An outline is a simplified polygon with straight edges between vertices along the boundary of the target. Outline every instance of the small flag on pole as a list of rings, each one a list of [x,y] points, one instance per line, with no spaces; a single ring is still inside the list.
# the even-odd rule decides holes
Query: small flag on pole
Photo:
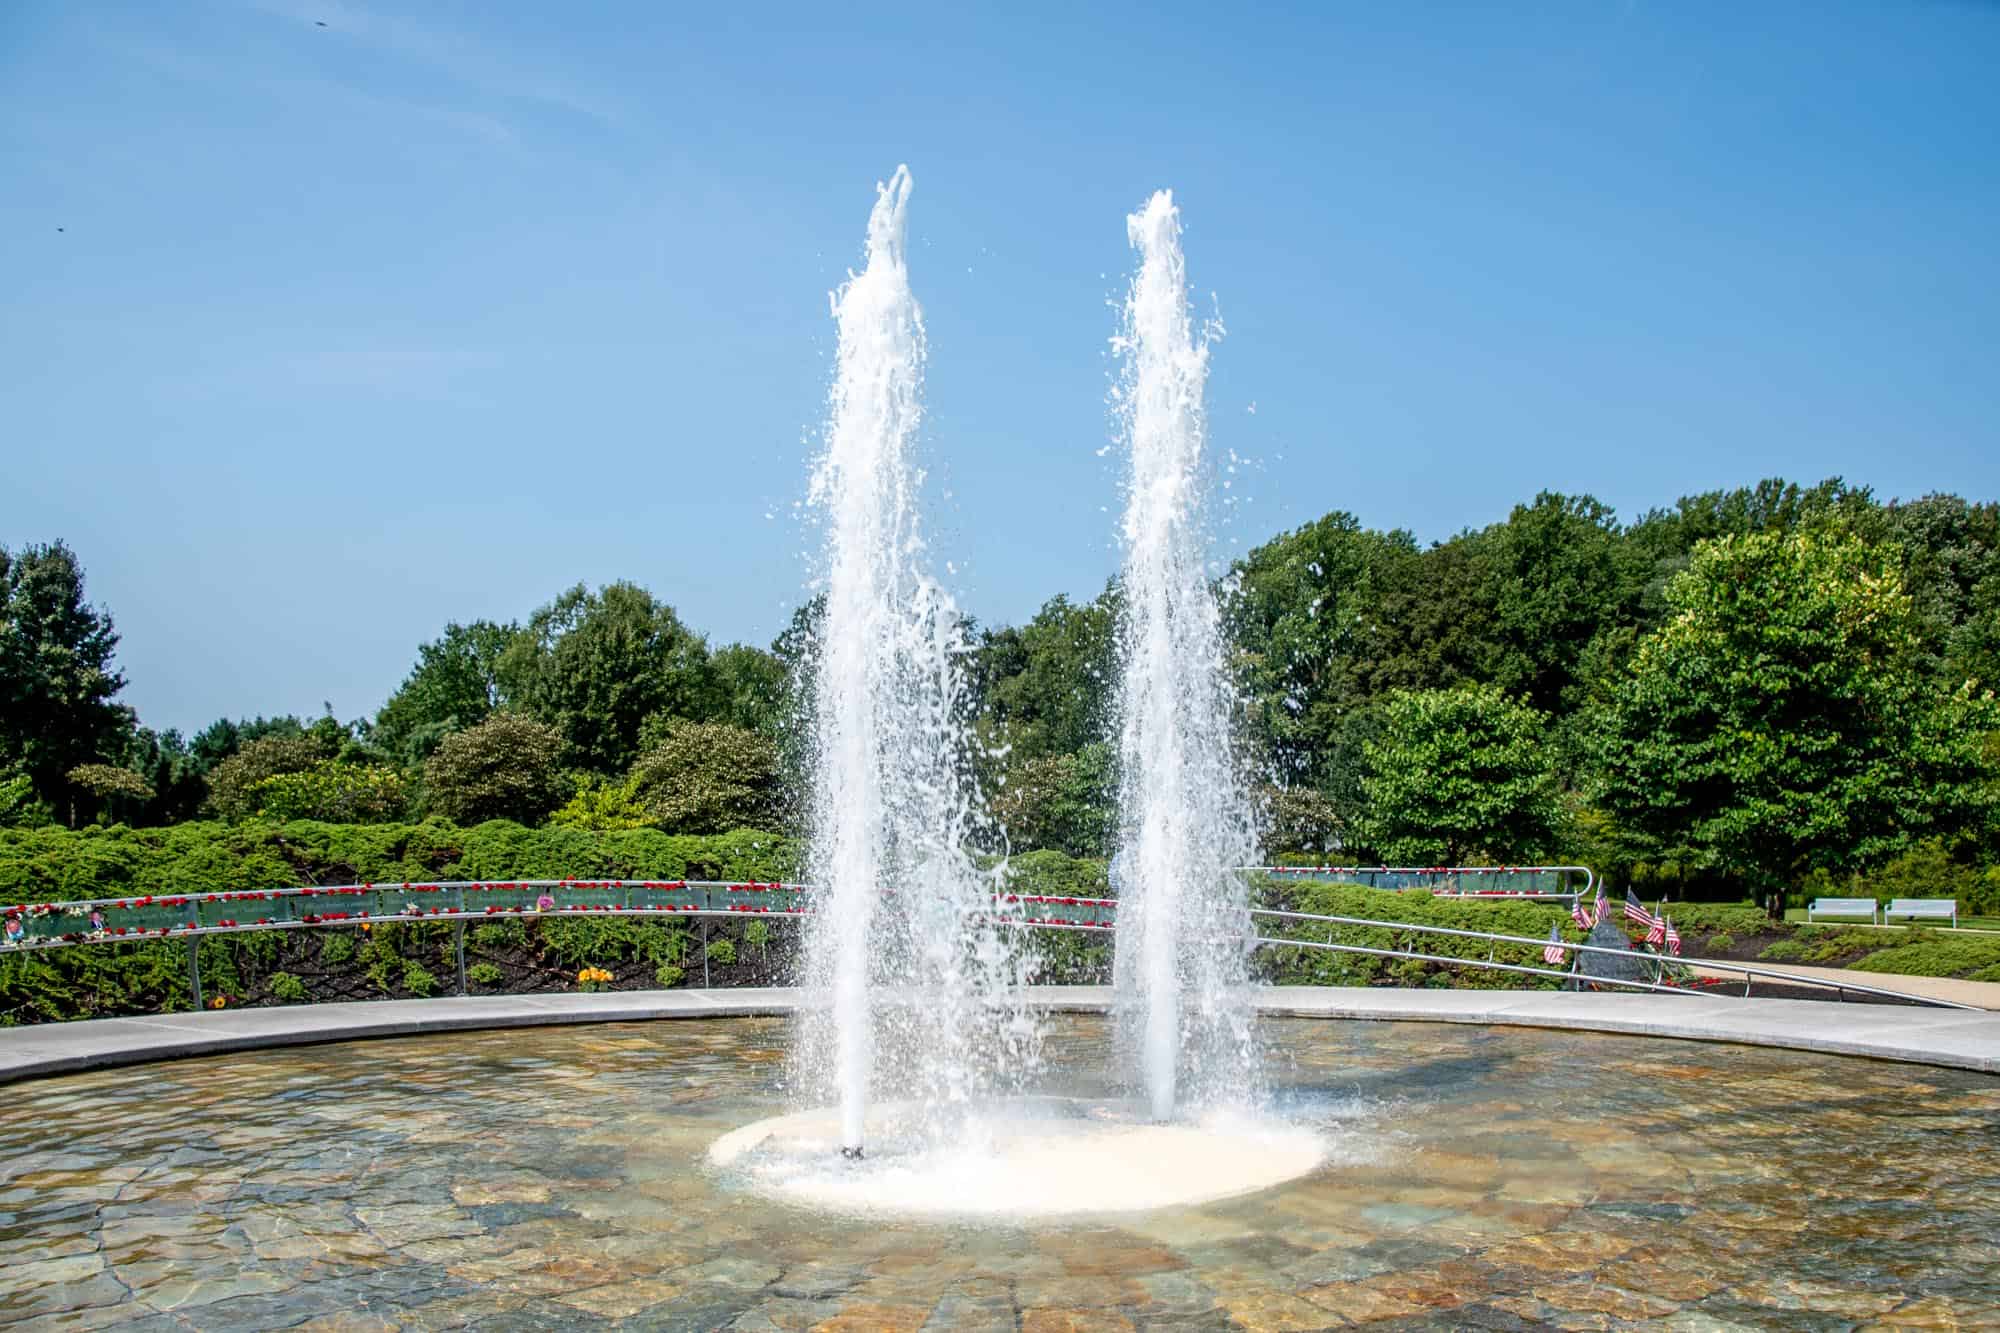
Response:
[[[1552,965],[1561,965],[1566,956],[1566,950],[1561,941],[1559,923],[1552,923],[1549,942],[1545,947],[1543,954],[1545,961]]]
[[[1623,909],[1624,917],[1650,930],[1655,923],[1656,918],[1637,899],[1632,890],[1628,888],[1628,892]]]
[[[1592,911],[1592,925],[1604,920],[1608,908],[1601,883],[1596,890],[1595,902]]]
[[[1667,925],[1664,916],[1654,916],[1644,938],[1646,943],[1657,948],[1665,945]]]
[[[1669,919],[1664,922],[1664,941],[1671,955],[1678,957],[1681,953],[1681,938],[1678,932]]]
[[[1593,909],[1578,898],[1572,907],[1571,914],[1579,929],[1589,932],[1595,924]]]

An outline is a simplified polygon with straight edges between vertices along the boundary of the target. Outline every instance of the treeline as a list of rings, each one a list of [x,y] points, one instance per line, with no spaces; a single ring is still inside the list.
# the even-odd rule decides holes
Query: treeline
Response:
[[[1252,550],[1220,585],[1240,676],[1246,758],[1265,806],[1269,854],[1391,863],[1580,859],[1679,895],[1809,888],[1885,867],[1972,883],[2000,859],[2000,707],[2000,507],[1942,495],[1889,504],[1835,479],[1809,488],[1782,482],[1693,496],[1624,524],[1595,499],[1543,493],[1499,522],[1429,546],[1336,512]],[[145,728],[119,703],[111,616],[87,603],[77,558],[60,544],[0,556],[0,824],[312,819],[361,824],[437,815],[467,825],[496,817],[555,828],[709,833],[742,826],[796,831],[815,608],[806,606],[771,646],[711,646],[650,592],[627,583],[570,590],[520,623],[448,624],[373,718],[221,719],[190,739]],[[1022,626],[968,628],[983,787],[1009,846],[1101,858],[1115,833],[1116,750],[1108,741],[1116,676],[1116,586],[1088,602],[1056,597]]]

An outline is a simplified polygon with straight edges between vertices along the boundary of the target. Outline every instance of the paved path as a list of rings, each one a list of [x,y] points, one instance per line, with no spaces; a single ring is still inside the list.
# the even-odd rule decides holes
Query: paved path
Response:
[[[1260,1008],[1272,1016],[1533,1026],[1742,1043],[2000,1072],[2000,1013],[1721,996],[1354,988],[1272,987],[1261,992]],[[798,1002],[795,990],[747,988],[453,998],[311,1005],[71,1022],[0,1029],[0,1082],[168,1058],[217,1054],[268,1047],[442,1031],[604,1022],[788,1014]],[[1037,1001],[1053,1011],[1100,1012],[1109,1007],[1110,991],[1101,987],[1038,987]]]
[[[1759,962],[1753,965],[1767,973],[1783,973],[1820,980],[1851,983],[1856,985],[1972,1005],[1991,1010],[2000,1010],[2000,983],[1966,981],[1957,979],[1889,974],[1857,970]],[[1741,989],[1742,973],[1697,966],[1693,969],[1698,975],[1735,981]]]

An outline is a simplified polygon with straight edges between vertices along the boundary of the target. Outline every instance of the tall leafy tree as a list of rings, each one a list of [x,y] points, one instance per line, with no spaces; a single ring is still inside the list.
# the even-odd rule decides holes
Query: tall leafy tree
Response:
[[[446,736],[484,721],[504,700],[499,666],[507,650],[523,633],[518,625],[479,620],[467,624],[449,623],[438,639],[419,646],[417,664],[376,716],[371,732],[373,742],[403,763],[426,759]]]
[[[1476,859],[1518,864],[1550,855],[1557,849],[1563,811],[1547,739],[1547,716],[1492,685],[1463,685],[1446,690],[1393,692],[1384,702],[1381,732],[1365,743],[1366,769],[1362,784],[1366,802],[1357,830],[1363,843],[1384,860],[1402,864],[1463,864]]]
[[[1641,645],[1629,666],[1611,685],[1593,730],[1597,802],[1651,852],[1740,876],[1760,890],[1783,886],[1814,870],[1845,871],[1879,863],[1933,832],[1949,832],[1979,821],[1992,784],[1984,748],[1997,720],[1992,695],[1965,689],[1943,692],[1925,670],[1922,625],[1901,575],[1902,552],[1837,531],[1726,536],[1703,544],[1666,592],[1672,618]]]
[[[525,629],[503,652],[496,671],[506,698],[562,734],[570,761],[580,768],[606,776],[623,772],[637,754],[640,728],[655,713],[704,721],[720,711],[719,692],[705,641],[684,626],[672,608],[634,584],[619,581],[594,592],[579,584],[536,612]]]
[[[1115,680],[1115,590],[1078,605],[1061,594],[1048,601],[1026,625],[983,632],[976,658],[973,686],[996,740],[1008,747],[1016,761],[1071,754],[1103,738],[1109,723],[1110,700]]]
[[[62,810],[75,792],[67,776],[75,768],[120,757],[134,725],[133,711],[115,701],[126,680],[113,661],[118,641],[110,612],[87,603],[83,567],[67,546],[59,542],[10,552],[0,546],[0,770],[14,769],[28,776],[40,798]]]

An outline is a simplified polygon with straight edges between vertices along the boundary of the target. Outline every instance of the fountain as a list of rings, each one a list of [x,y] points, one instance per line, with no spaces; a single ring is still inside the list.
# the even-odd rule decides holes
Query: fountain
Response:
[[[1118,1003],[1137,1046],[1146,1098],[1155,1119],[1169,1119],[1181,1103],[1181,1071],[1192,1077],[1191,1101],[1254,1103],[1257,1069],[1241,939],[1252,933],[1244,889],[1233,868],[1252,863],[1257,849],[1250,808],[1234,767],[1222,632],[1205,568],[1206,534],[1202,524],[1205,343],[1196,339],[1189,311],[1179,215],[1169,191],[1159,191],[1126,222],[1140,262],[1124,308],[1124,329],[1116,341],[1125,374],[1115,396],[1130,455],[1123,537],[1120,875],[1115,976]]]
[[[1024,964],[974,857],[979,803],[968,777],[958,614],[924,569],[915,459],[925,336],[904,256],[909,173],[898,170],[870,215],[866,264],[835,296],[840,355],[812,498],[826,522],[826,616],[817,661],[811,962],[796,1020],[790,996],[693,994],[408,1001],[405,1013],[456,1004],[437,1024],[528,1023],[354,1043],[357,1004],[295,1017],[297,1049],[244,1053],[277,1012],[175,1015],[231,1054],[55,1077],[12,1088],[0,1128],[0,1323],[256,1328],[343,1321],[414,1327],[1029,1328],[1436,1326],[1537,1327],[1991,1326],[2000,1321],[2000,1276],[1977,1240],[2000,1228],[2000,1102],[1992,1074],[1739,1045],[1738,1014],[1674,998],[1709,1041],[1545,1029],[1639,997],[1564,995],[1513,1030],[1466,1023],[1254,1019],[1240,951],[1246,908],[1230,868],[1248,858],[1253,825],[1233,766],[1219,618],[1203,565],[1201,487],[1205,350],[1189,315],[1177,212],[1163,191],[1128,221],[1140,262],[1126,308],[1118,405],[1132,463],[1126,500],[1115,1024],[1098,1016],[1099,989],[1042,998],[1083,1012],[1031,1016]],[[1922,1020],[1907,1058],[1950,1065],[1978,1047],[1977,1027]],[[90,1022],[86,1041],[158,1053],[156,1021]],[[637,1009],[582,1007],[621,998],[663,1004],[677,1022]]]
[[[916,460],[926,336],[904,257],[910,173],[901,166],[879,193],[868,222],[865,265],[833,297],[839,347],[824,446],[810,489],[826,530],[825,610],[815,663],[813,881],[821,887],[808,947],[808,989],[816,996],[798,1046],[802,1086],[837,1103],[839,1148],[850,1159],[862,1156],[871,1077],[892,1081],[930,1131],[949,1133],[949,1119],[1019,1067],[1034,1048],[1017,955],[993,922],[992,885],[968,852],[976,809],[966,745],[966,699],[957,664],[965,649],[957,609],[924,568]],[[886,891],[902,910],[878,917],[876,906]]]

